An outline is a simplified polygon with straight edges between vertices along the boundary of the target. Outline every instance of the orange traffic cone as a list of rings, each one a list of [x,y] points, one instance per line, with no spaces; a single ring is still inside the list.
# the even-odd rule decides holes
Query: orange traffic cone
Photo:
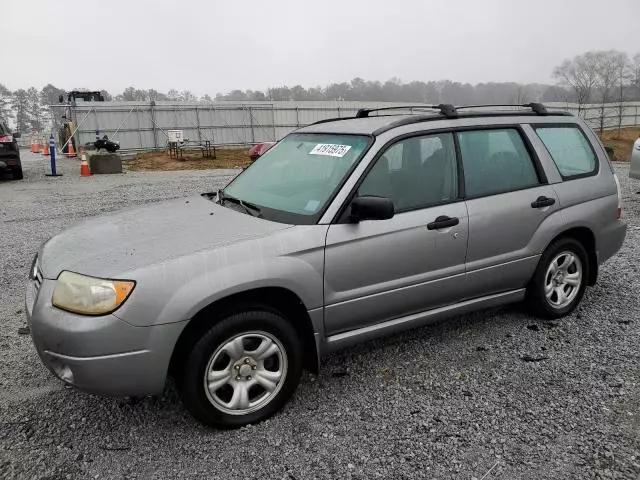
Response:
[[[34,153],[38,153],[39,151],[39,146],[38,141],[34,139],[35,140],[32,140],[31,148],[31,152]]]
[[[83,177],[87,177],[91,176],[91,174],[89,166],[86,159],[86,156],[83,156],[81,161],[80,176]]]
[[[45,156],[49,156],[50,154],[49,146],[47,142],[46,141],[43,143],[42,150],[42,155]]]
[[[70,139],[68,145],[68,151],[66,154],[68,158],[74,158],[77,156],[74,148],[72,139]]]

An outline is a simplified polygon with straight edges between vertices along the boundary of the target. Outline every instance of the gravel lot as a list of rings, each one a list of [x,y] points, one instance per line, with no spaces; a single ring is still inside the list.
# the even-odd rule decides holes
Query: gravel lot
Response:
[[[63,178],[44,178],[45,160],[25,153],[25,182],[0,182],[0,409],[0,478],[39,478],[56,479],[109,478],[332,479],[471,478],[481,479],[640,478],[640,194],[640,182],[628,180],[628,165],[615,165],[624,190],[624,214],[630,226],[623,250],[603,267],[597,287],[589,289],[578,312],[559,322],[547,323],[535,320],[514,307],[481,312],[360,346],[327,358],[319,377],[308,375],[285,410],[267,422],[230,432],[209,430],[192,421],[170,386],[163,397],[136,400],[100,398],[64,387],[41,364],[28,336],[17,333],[24,324],[23,286],[33,253],[44,240],[83,218],[124,207],[211,190],[226,183],[235,172],[135,172],[122,175],[79,178],[77,161],[62,160]],[[541,361],[523,361],[527,354]]]

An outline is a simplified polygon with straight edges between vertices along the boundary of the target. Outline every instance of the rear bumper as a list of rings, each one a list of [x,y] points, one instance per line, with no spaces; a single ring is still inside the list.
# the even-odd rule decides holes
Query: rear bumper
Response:
[[[56,377],[87,392],[111,396],[126,396],[160,394],[164,388],[173,348],[186,322],[146,327],[135,327],[112,315],[93,317],[76,315],[51,306],[51,297],[55,281],[45,279],[37,292],[33,283],[28,281],[26,295],[26,312],[34,345],[42,361]]]
[[[16,167],[21,165],[21,160],[18,153],[14,152],[2,152],[0,149],[0,168],[11,168]]]
[[[623,244],[626,236],[627,226],[623,221],[617,220],[606,227],[601,232],[598,244],[598,250],[597,255],[599,264],[603,263],[618,252]]]

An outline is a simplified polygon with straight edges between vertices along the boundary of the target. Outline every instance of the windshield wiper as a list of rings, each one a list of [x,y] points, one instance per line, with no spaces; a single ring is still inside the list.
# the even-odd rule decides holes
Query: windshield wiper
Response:
[[[246,213],[256,217],[262,217],[260,208],[253,204],[231,196],[226,194],[221,190],[218,193],[218,195],[220,204],[224,206],[224,201],[230,201],[230,202],[240,206],[244,209]]]

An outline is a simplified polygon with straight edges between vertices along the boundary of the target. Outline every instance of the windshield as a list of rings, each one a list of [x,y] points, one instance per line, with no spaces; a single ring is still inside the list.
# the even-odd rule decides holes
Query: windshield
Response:
[[[311,224],[317,221],[325,206],[348,173],[357,162],[370,144],[371,138],[367,136],[336,134],[290,134],[269,150],[224,189],[224,195],[236,198],[260,208],[262,216],[270,220],[298,224]]]

